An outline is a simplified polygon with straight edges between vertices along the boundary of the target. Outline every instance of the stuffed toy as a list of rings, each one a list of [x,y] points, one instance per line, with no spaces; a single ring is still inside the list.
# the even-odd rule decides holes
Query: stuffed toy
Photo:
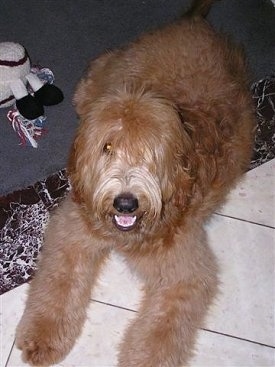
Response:
[[[11,106],[15,103],[20,114],[28,120],[33,120],[43,115],[44,113],[44,106],[50,106],[60,103],[63,99],[63,94],[61,90],[54,85],[42,82],[38,77],[38,76],[31,72],[31,62],[26,50],[22,45],[12,42],[2,42],[0,45],[0,108]],[[31,88],[32,93],[28,92]]]

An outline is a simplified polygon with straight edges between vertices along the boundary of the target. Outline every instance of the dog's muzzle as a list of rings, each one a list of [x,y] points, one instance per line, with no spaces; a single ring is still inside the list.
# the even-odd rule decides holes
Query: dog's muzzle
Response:
[[[114,214],[113,218],[113,222],[118,229],[124,231],[128,231],[134,228],[137,223],[138,219],[137,215],[134,214],[138,208],[138,199],[130,193],[124,193],[115,197],[113,204],[113,206],[116,210],[118,214]]]

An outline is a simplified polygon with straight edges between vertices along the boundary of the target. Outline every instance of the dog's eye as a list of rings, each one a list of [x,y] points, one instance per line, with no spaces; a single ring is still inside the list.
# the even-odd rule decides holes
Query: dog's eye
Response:
[[[106,143],[103,148],[103,152],[106,154],[110,154],[112,151],[112,144],[110,143]]]

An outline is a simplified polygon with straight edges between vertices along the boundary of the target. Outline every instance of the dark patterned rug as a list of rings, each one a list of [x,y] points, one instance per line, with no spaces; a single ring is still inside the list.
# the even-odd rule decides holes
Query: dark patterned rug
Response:
[[[43,232],[48,220],[50,213],[57,205],[70,189],[65,169],[52,175],[45,180],[36,183],[32,186],[0,198],[0,294],[4,293],[29,280],[32,276],[36,268],[36,261],[41,249],[43,241]],[[249,169],[252,169],[274,158],[275,156],[275,75],[255,83],[252,87],[252,93],[255,101],[258,124],[256,133],[254,153]]]

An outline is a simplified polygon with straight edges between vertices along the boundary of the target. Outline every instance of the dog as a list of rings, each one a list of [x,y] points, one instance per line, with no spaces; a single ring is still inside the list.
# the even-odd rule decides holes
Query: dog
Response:
[[[85,77],[79,82],[74,99],[80,122],[67,164],[72,190],[52,216],[45,234],[45,241],[37,272],[31,283],[24,313],[17,329],[16,344],[22,350],[23,360],[31,365],[47,366],[59,362],[68,354],[81,333],[90,299],[90,293],[103,266],[111,251],[120,253],[133,271],[140,277],[144,285],[144,296],[137,317],[125,332],[118,355],[118,367],[176,367],[188,363],[193,353],[198,329],[202,327],[208,309],[218,290],[218,264],[208,245],[203,223],[224,200],[227,194],[247,168],[251,156],[255,124],[254,109],[248,85],[247,68],[242,51],[212,29],[204,19],[213,0],[197,0],[185,16],[173,23],[144,35],[126,47],[105,53],[93,61]]]

